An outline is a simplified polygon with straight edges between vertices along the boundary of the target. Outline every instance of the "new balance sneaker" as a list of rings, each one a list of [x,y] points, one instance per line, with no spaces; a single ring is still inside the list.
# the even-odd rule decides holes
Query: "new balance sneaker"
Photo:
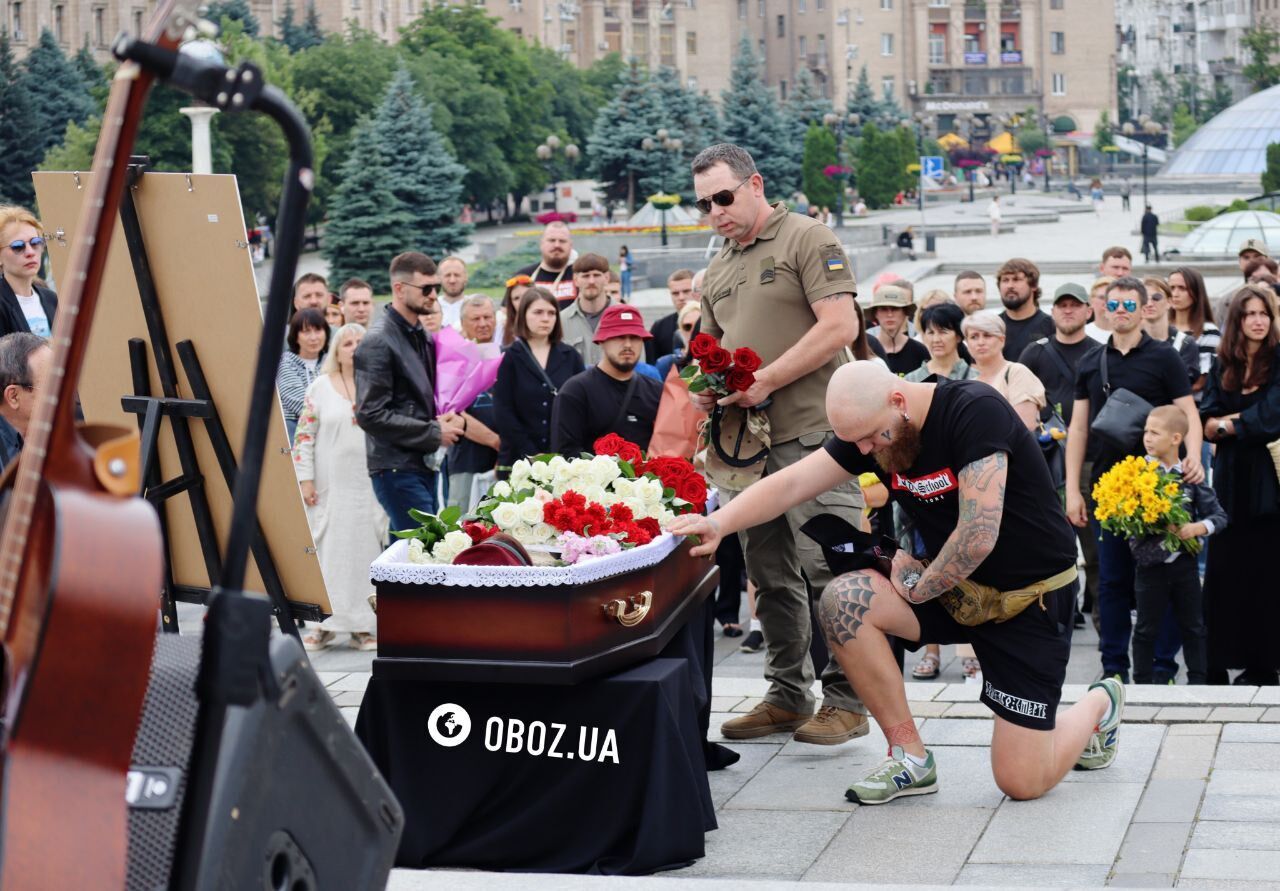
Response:
[[[926,750],[927,760],[925,766],[917,766],[908,758],[901,747],[893,746],[889,757],[878,767],[862,779],[852,784],[846,791],[846,798],[850,801],[865,805],[876,805],[886,803],[898,797],[936,793],[938,788],[936,766],[932,752]]]
[[[1125,687],[1116,677],[1108,677],[1091,685],[1089,689],[1102,688],[1111,700],[1110,716],[1098,724],[1087,745],[1074,766],[1075,770],[1094,770],[1108,767],[1115,759],[1118,749],[1118,733],[1125,701]]]

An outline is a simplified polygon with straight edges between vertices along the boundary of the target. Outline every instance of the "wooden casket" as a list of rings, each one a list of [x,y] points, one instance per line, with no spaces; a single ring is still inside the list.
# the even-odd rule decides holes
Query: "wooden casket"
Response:
[[[658,655],[716,588],[719,569],[709,560],[690,556],[691,541],[665,534],[646,545],[571,566],[495,567],[414,564],[407,562],[407,542],[397,542],[370,566],[377,592],[378,658],[373,662],[373,675],[386,678],[510,683],[575,684]]]

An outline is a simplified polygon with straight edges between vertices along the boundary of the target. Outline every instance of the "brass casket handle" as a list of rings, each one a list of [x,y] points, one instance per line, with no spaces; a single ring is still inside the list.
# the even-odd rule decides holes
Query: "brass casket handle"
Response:
[[[634,595],[627,600],[617,599],[604,604],[602,608],[606,616],[616,619],[618,623],[625,627],[632,627],[643,621],[648,614],[652,605],[653,594],[649,591],[645,591],[637,595]]]

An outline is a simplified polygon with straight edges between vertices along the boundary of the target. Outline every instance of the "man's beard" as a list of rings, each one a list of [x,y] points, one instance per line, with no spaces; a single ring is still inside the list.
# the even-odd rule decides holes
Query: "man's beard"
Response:
[[[1031,298],[1030,293],[1024,296],[1012,293],[1006,294],[1002,292],[1001,297],[1002,304],[1009,310],[1017,310],[1026,304]]]
[[[1058,325],[1057,332],[1065,336],[1072,336],[1087,326],[1085,321],[1080,321],[1080,322],[1067,325]]]
[[[616,359],[606,356],[606,360],[618,373],[625,374],[634,371],[639,362],[638,358],[628,360]]]
[[[891,431],[892,439],[887,449],[876,453],[874,457],[878,465],[888,473],[903,472],[913,465],[922,448],[920,433],[904,418],[900,417]]]

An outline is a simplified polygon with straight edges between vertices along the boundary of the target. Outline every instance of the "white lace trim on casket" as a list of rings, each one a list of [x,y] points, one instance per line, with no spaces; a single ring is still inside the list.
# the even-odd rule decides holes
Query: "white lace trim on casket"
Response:
[[[482,587],[507,587],[588,584],[657,564],[683,542],[683,538],[665,533],[647,545],[600,557],[570,566],[555,567],[539,566],[484,566],[411,563],[407,561],[408,541],[397,541],[373,562],[370,568],[370,577],[373,582],[391,582],[415,585],[432,585]]]

